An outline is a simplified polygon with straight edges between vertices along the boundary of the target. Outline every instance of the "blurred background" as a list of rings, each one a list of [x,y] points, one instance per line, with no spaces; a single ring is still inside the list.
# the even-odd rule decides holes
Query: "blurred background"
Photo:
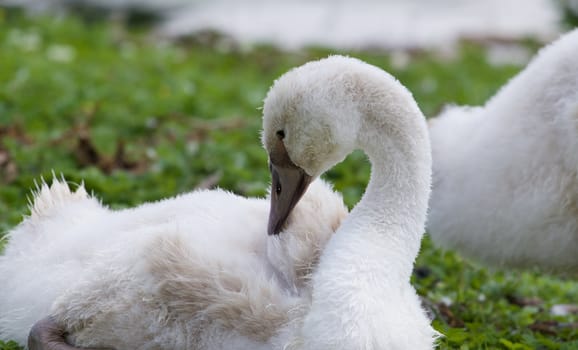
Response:
[[[561,30],[560,24],[564,21],[576,19],[578,11],[578,2],[574,0],[488,0],[483,2],[472,0],[357,0],[297,0],[291,1],[279,0],[46,0],[2,0],[4,6],[23,8],[30,12],[60,13],[70,11],[79,12],[90,18],[107,16],[128,18],[136,21],[158,20],[156,28],[162,35],[173,38],[190,35],[200,31],[211,30],[228,35],[243,44],[268,43],[285,48],[293,49],[309,45],[319,45],[338,48],[363,49],[374,47],[385,48],[436,48],[452,46],[460,39],[492,39],[513,40],[523,37],[532,37],[542,40],[552,39]]]
[[[269,183],[267,159],[259,138],[262,100],[274,79],[292,67],[335,53],[355,56],[389,71],[411,90],[425,115],[432,118],[447,104],[481,105],[527,64],[538,49],[578,24],[578,0],[284,0],[0,0],[0,238],[28,213],[27,202],[36,180],[62,174],[72,183],[81,183],[112,208],[124,208],[199,188],[222,187],[243,195],[264,196]],[[413,282],[434,316],[434,326],[447,336],[441,342],[440,349],[578,349],[578,316],[574,313],[552,311],[559,305],[574,303],[578,288],[573,280],[531,272],[489,271],[450,252],[439,251],[425,238]],[[341,191],[350,208],[360,198],[370,173],[363,154],[355,153],[325,176]],[[0,350],[19,348],[7,339],[0,341]]]

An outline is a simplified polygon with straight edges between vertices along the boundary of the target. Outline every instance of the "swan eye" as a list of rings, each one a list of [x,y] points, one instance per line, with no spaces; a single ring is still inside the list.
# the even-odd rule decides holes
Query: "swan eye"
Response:
[[[281,184],[278,183],[276,186],[275,191],[277,195],[280,195],[282,190]]]
[[[285,131],[283,130],[278,130],[276,133],[277,137],[281,140],[283,140],[285,137]]]

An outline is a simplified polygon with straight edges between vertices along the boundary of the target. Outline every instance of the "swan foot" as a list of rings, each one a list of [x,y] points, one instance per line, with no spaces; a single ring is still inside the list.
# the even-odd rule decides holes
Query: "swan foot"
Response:
[[[78,348],[67,344],[65,339],[66,331],[51,317],[47,317],[35,323],[29,334],[28,341],[28,349],[31,350],[106,350],[108,349],[85,348]]]

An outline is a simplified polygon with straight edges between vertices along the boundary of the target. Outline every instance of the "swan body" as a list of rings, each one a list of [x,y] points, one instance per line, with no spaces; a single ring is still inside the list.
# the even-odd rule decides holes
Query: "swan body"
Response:
[[[24,345],[32,324],[51,313],[69,334],[68,342],[83,347],[94,346],[124,349],[264,349],[278,327],[291,319],[293,309],[299,309],[307,293],[307,278],[317,261],[319,253],[346,213],[341,197],[320,180],[296,208],[282,236],[268,237],[265,230],[269,208],[268,200],[241,197],[222,190],[198,191],[131,209],[112,211],[87,194],[82,185],[73,193],[64,181],[55,180],[51,186],[44,184],[36,194],[30,216],[12,231],[4,255],[0,257],[0,339],[12,339]]]
[[[578,30],[574,30],[540,51],[530,64],[506,85],[482,107],[451,107],[430,122],[430,130],[433,152],[434,183],[427,228],[434,242],[441,246],[456,250],[464,255],[495,266],[528,268],[537,266],[545,270],[560,272],[578,272],[578,144]]]
[[[353,58],[332,56],[326,59],[306,64],[287,73],[275,82],[264,102],[263,141],[269,154],[274,180],[278,177],[281,185],[272,194],[272,213],[276,213],[277,201],[292,202],[293,198],[284,194],[284,182],[296,184],[297,192],[306,178],[315,178],[343,159],[355,149],[363,149],[372,164],[371,177],[364,195],[329,241],[312,276],[312,295],[310,305],[290,337],[291,349],[433,349],[437,334],[432,328],[409,281],[424,229],[431,181],[431,156],[426,122],[410,92],[390,75],[378,68]],[[270,232],[277,226],[270,220]],[[282,214],[272,216],[281,220]]]

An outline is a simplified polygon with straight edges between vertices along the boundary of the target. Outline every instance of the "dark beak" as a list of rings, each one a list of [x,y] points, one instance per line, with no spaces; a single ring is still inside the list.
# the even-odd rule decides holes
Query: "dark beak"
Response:
[[[268,235],[276,235],[282,230],[289,215],[308,187],[311,182],[312,178],[302,169],[293,164],[286,166],[280,167],[270,164],[270,169],[272,177],[271,203],[268,227]]]

